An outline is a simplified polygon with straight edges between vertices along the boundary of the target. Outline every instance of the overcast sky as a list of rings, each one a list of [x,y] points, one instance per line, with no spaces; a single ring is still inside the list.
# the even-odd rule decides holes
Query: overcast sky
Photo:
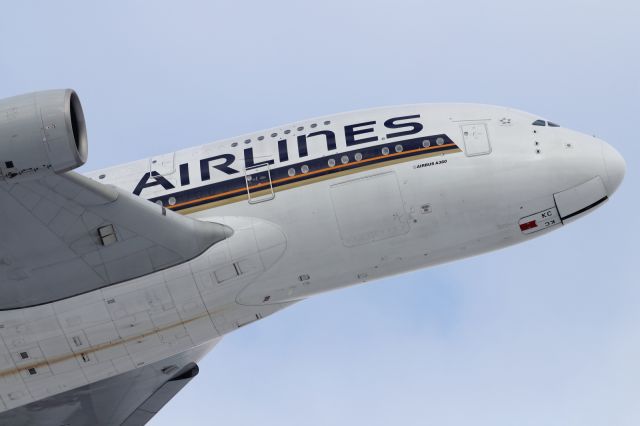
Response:
[[[201,364],[201,374],[151,422],[152,426],[202,424],[237,425],[456,425],[495,426],[640,425],[640,283],[637,276],[640,230],[638,191],[640,68],[640,2],[630,0],[522,1],[341,0],[305,1],[21,1],[4,2],[0,11],[0,98],[35,90],[70,87],[79,91],[89,128],[90,154],[87,171],[315,116],[368,107],[419,102],[465,101],[513,106],[607,140],[625,156],[628,168],[625,183],[606,206],[573,224],[534,241],[491,254],[316,297],[227,336]]]

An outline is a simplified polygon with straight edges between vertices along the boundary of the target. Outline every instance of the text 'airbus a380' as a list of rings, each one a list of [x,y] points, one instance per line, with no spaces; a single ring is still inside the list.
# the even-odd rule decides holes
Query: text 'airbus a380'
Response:
[[[76,93],[59,89],[0,100],[0,425],[143,425],[198,372],[197,362],[226,334],[315,294],[506,247],[553,231],[600,206],[616,191],[625,174],[625,162],[616,150],[601,140],[512,109],[484,105],[430,104],[393,107],[326,116],[81,175],[71,171],[87,160],[87,140],[83,112]]]

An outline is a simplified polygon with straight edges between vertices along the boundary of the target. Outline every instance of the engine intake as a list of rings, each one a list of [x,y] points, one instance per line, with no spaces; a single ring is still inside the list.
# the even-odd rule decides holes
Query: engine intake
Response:
[[[75,91],[68,89],[38,92],[0,100],[0,179],[9,180],[24,180],[38,178],[55,173],[62,173],[77,168],[87,161],[88,148],[85,121],[81,103]]]

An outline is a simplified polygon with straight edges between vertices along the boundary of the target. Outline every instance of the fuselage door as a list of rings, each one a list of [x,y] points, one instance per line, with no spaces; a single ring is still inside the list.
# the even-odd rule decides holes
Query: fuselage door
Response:
[[[151,172],[155,171],[157,173],[163,176],[167,177],[173,175],[175,172],[175,153],[170,153],[168,154],[158,155],[150,158],[149,163],[149,167]]]
[[[173,189],[177,186],[177,175],[175,165],[175,153],[170,153],[151,157],[149,160],[147,176],[148,176],[147,181],[155,184],[145,189],[145,196],[150,198],[161,194],[165,191]]]
[[[254,204],[266,201],[272,200],[275,196],[272,183],[269,163],[262,163],[246,169],[245,172],[246,185],[248,196],[248,200],[250,204]]]
[[[468,156],[472,156],[485,155],[491,153],[491,147],[487,127],[485,123],[475,123],[473,124],[467,124],[461,125],[461,129],[465,145],[465,154]]]

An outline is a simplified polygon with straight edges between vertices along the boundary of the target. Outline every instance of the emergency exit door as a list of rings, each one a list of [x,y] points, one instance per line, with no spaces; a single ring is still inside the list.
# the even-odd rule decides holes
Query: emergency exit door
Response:
[[[472,156],[485,155],[491,153],[491,147],[486,124],[482,123],[478,123],[476,124],[466,124],[461,126],[461,128],[465,145],[465,154],[468,156]]]
[[[253,204],[271,200],[275,197],[272,184],[270,170],[270,164],[264,163],[246,169],[245,173],[246,185],[249,203]]]
[[[149,168],[151,172],[155,172],[165,177],[171,175],[175,172],[175,153],[170,153],[168,154],[159,155],[152,157],[149,161]]]
[[[159,155],[149,158],[149,172],[152,180],[159,182],[162,180],[167,182],[174,186],[177,186],[177,176],[175,164],[175,153],[170,153],[168,154]],[[168,189],[164,183],[162,186],[155,186],[149,189],[150,194],[156,194],[165,189]]]

